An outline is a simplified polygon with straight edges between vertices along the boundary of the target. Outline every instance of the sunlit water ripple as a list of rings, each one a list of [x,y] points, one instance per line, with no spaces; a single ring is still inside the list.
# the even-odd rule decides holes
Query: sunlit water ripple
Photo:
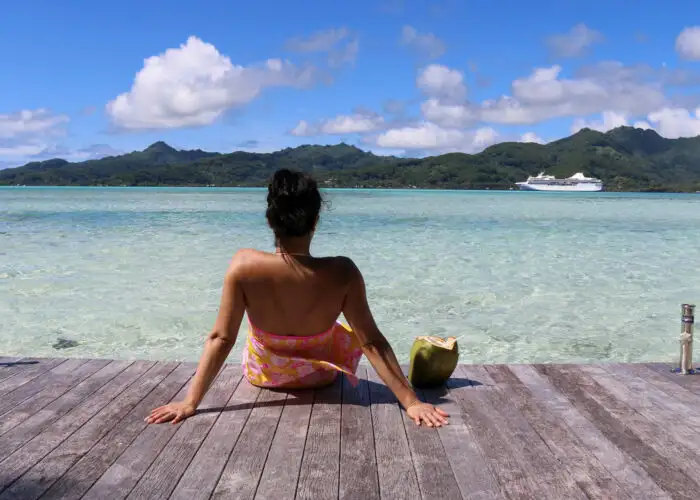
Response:
[[[680,303],[700,301],[697,267],[700,260],[700,195],[577,194],[421,191],[333,190],[325,192],[332,205],[323,215],[313,249],[316,254],[346,254],[355,260],[365,275],[371,306],[380,326],[404,361],[415,335],[457,336],[463,362],[556,362],[670,360],[677,357]],[[197,360],[201,352],[202,343],[215,318],[223,274],[231,255],[240,247],[272,248],[272,237],[264,222],[265,191],[256,189],[4,188],[0,190],[0,353],[6,355],[64,356]],[[59,337],[77,341],[78,346],[59,350],[53,347]],[[239,360],[242,341],[231,356]]]

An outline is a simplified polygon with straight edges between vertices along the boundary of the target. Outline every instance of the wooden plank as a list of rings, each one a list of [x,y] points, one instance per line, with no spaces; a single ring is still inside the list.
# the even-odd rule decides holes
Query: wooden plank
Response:
[[[471,387],[487,388],[499,385],[481,365],[460,365],[453,376],[458,374],[463,382],[468,382]],[[450,382],[454,385],[454,380]]]
[[[64,358],[47,359],[41,358],[27,358],[24,362],[33,363],[23,368],[17,369],[15,373],[1,381],[0,382],[0,397],[2,397],[43,374],[67,360]]]
[[[645,476],[638,475],[639,482],[634,489],[625,487],[630,494],[646,496],[652,498],[667,498],[674,495],[668,488],[668,478],[678,479],[680,474],[682,483],[687,487],[687,479],[681,472],[672,473],[668,476],[664,477],[667,472],[658,454],[635,435],[629,431],[584,391],[585,382],[552,365],[538,365],[534,368],[553,386],[565,396],[585,418],[594,424],[597,429],[607,440],[625,454],[625,468],[631,468],[629,462],[633,462],[645,471]],[[621,471],[608,468],[613,473]]]
[[[558,391],[549,381],[532,366],[514,366],[510,368],[532,393],[542,407],[547,409],[570,428],[587,448],[611,474],[629,495],[636,497],[666,499],[670,498],[629,455],[616,446],[594,425],[586,411],[577,409],[566,396]]]
[[[282,498],[294,498],[297,487],[314,398],[314,390],[290,391],[287,397],[285,404],[263,471],[255,497],[258,500],[276,500]]]
[[[316,391],[304,452],[297,489],[296,498],[316,500],[334,499],[338,498],[339,485],[340,425],[342,378],[338,377],[333,384]]]
[[[30,365],[38,363],[37,361],[29,361],[23,362],[23,358],[17,357],[0,357],[0,381],[12,376]]]
[[[41,381],[42,389],[35,393],[33,386],[36,380],[23,385],[16,390],[4,396],[0,401],[0,435],[5,433],[49,404],[66,392],[107,365],[110,360],[75,360],[71,359],[57,366],[46,374],[47,381]]]
[[[457,401],[458,394],[465,393],[463,397],[469,397],[468,392],[476,390],[465,377],[456,372],[451,379],[451,391],[444,388],[429,389],[421,391],[424,400],[446,411],[449,415],[449,424],[437,430],[451,469],[463,498],[505,498],[495,477],[488,466],[484,454],[467,422],[470,415],[464,411]]]
[[[692,399],[697,399],[697,404],[687,404],[672,392],[665,392],[650,381],[644,378],[648,375],[662,377],[644,367],[629,365],[610,364],[605,366],[603,374],[592,371],[592,367],[582,365],[581,369],[602,386],[612,395],[656,424],[662,426],[679,440],[695,447],[700,455],[700,415],[697,410],[700,403],[700,398],[670,382],[667,382],[675,389]]]
[[[234,393],[181,478],[178,484],[170,497],[171,500],[202,500],[210,498],[229,457],[237,442],[261,391],[243,379],[238,385]]]
[[[420,499],[420,492],[407,438],[402,419],[402,410],[392,392],[387,388],[373,369],[368,368],[368,380],[374,436],[376,457],[378,472],[379,487],[382,498],[413,499]]]
[[[112,361],[104,367],[41,410],[20,424],[15,426],[11,431],[0,436],[0,461],[5,459],[23,445],[39,434],[50,428],[60,418],[76,408],[80,403],[97,391],[104,385],[124,371],[132,362]]]
[[[667,364],[650,363],[645,365],[650,369],[653,370],[662,375],[668,380],[689,391],[696,395],[700,395],[700,372],[692,375],[681,375],[670,372],[671,365]]]
[[[78,430],[35,465],[0,495],[0,500],[7,500],[19,498],[26,500],[38,498],[76,462],[109,432],[120,417],[132,409],[179,364],[170,362],[156,364],[128,388],[101,410]]]
[[[497,384],[483,367],[470,366],[466,369],[460,365],[455,372],[455,376],[482,384],[467,390],[453,391],[458,401],[468,416],[467,423],[488,464],[489,468],[498,481],[502,490],[510,498],[547,498],[547,492],[528,473],[528,464],[512,435],[504,431],[510,427],[494,405],[494,398],[488,394],[498,391]],[[454,381],[448,381],[448,387],[452,390],[454,386]]]
[[[178,425],[178,430],[148,470],[142,477],[127,498],[135,500],[165,498],[169,497],[220,414],[221,410],[232,395],[241,379],[240,367],[229,365],[223,368],[207,392],[202,402],[202,411]],[[208,409],[213,411],[203,411]]]
[[[269,390],[263,390],[258,398],[252,411],[215,488],[211,499],[241,499],[254,498],[265,463],[287,396],[285,392]]]
[[[85,359],[68,359],[44,373],[42,377],[36,377],[28,382],[23,384],[0,398],[0,415],[3,415],[17,405],[39,392],[52,387],[53,384],[69,375],[89,361]]]
[[[149,409],[140,415],[131,418],[140,418],[139,427],[143,430],[131,442],[126,448],[81,498],[86,499],[96,499],[100,500],[125,498],[131,491],[170,440],[179,427],[171,424],[146,425],[143,420],[148,414]],[[171,400],[178,401],[185,397],[195,370],[193,364],[182,364],[188,375],[187,382],[172,399],[166,398],[161,399],[151,406],[159,406]]]
[[[694,496],[691,492],[700,490],[700,484],[692,479],[700,464],[700,455],[685,444],[670,437],[663,427],[654,424],[606,391],[604,387],[579,368],[554,366],[552,370],[555,375],[560,377],[568,383],[575,384],[583,391],[588,399],[587,404],[599,418],[607,420],[605,425],[614,429],[619,428],[617,439],[620,447],[625,447],[630,455],[634,456],[661,487],[671,494]]]
[[[423,425],[418,426],[402,411],[403,422],[408,441],[422,498],[458,498],[462,495],[453,472],[449,465],[449,461],[436,428],[430,428]]]
[[[505,366],[487,366],[486,369],[502,390],[510,403],[515,405],[558,460],[563,469],[567,470],[578,486],[589,498],[603,498],[626,499],[631,498],[622,487],[605,468],[589,451],[568,425],[547,409],[511,370]]]
[[[45,500],[79,500],[86,492],[133,442],[140,434],[147,425],[144,420],[152,408],[171,400],[182,389],[184,384],[190,379],[195,369],[195,365],[191,363],[183,363],[176,368],[135,407],[120,420],[109,433],[105,436],[58,480],[41,498]]]
[[[50,427],[25,444],[6,459],[0,463],[3,473],[0,477],[0,492],[17,479],[33,465],[53,450],[129,386],[153,365],[153,362],[136,361],[82,403],[55,422]]]
[[[658,394],[662,394],[666,396],[666,400],[687,406],[688,408],[695,409],[700,405],[700,395],[697,394],[677,384],[662,374],[643,364],[637,364],[627,367],[630,371],[640,378],[655,386],[658,390]]]
[[[362,366],[357,370],[358,385],[355,387],[343,376],[341,418],[339,495],[339,499],[380,499],[379,488],[369,394],[369,388],[366,367]]]

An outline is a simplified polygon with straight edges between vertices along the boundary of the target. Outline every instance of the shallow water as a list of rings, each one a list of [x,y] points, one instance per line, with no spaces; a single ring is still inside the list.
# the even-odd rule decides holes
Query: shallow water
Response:
[[[671,360],[677,358],[681,302],[700,302],[700,195],[690,195],[350,190],[333,190],[325,192],[332,205],[324,214],[312,249],[315,254],[344,254],[353,258],[365,275],[371,307],[380,326],[404,361],[414,337],[427,334],[458,337],[462,362],[555,362]],[[250,189],[82,188],[0,188],[0,353],[6,355],[73,356],[197,360],[216,313],[223,274],[231,255],[240,247],[272,248],[272,239],[264,221],[265,190]],[[240,339],[231,357],[240,359]]]

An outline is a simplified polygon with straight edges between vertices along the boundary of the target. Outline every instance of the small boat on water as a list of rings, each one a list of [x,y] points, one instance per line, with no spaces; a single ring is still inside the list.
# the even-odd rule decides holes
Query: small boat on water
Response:
[[[570,177],[562,179],[558,179],[554,176],[546,175],[542,172],[535,176],[529,176],[526,181],[516,183],[520,190],[537,191],[554,191],[595,192],[603,190],[603,182],[599,179],[590,177],[586,177],[583,173],[576,173]]]

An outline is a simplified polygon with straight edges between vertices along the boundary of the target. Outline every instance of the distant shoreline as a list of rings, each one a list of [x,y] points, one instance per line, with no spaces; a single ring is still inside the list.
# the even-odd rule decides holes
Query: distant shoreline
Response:
[[[537,191],[514,189],[469,189],[430,187],[415,188],[411,187],[322,187],[322,191],[375,191],[438,192],[507,193],[519,193],[530,196],[545,196],[558,195],[562,196],[581,195],[588,197],[604,196],[614,194],[663,194],[696,195],[700,192],[690,191],[660,190],[649,190],[643,191],[631,190],[627,191],[615,190],[607,190],[596,192],[572,191]],[[262,191],[266,190],[268,186],[238,186],[168,185],[146,186],[139,185],[127,186],[71,185],[30,185],[24,186],[0,185],[0,190],[21,189],[105,189],[124,190],[129,189],[138,190],[161,189],[204,190],[239,190]]]

